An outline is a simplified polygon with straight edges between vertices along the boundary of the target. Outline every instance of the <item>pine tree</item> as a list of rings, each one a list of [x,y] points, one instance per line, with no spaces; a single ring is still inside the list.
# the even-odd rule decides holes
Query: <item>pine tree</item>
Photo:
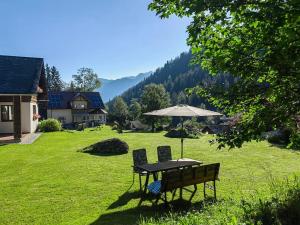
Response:
[[[62,91],[62,90],[64,87],[63,82],[62,80],[59,72],[55,66],[52,66],[51,68],[52,80],[53,78],[52,83],[52,90],[50,91]]]
[[[59,72],[55,66],[50,67],[47,63],[45,67],[45,71],[47,82],[47,87],[48,91],[62,91],[62,90],[64,87],[64,82],[62,80]]]

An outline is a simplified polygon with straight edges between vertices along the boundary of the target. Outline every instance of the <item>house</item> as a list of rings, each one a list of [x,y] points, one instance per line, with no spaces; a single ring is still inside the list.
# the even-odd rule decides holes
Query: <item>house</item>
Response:
[[[23,57],[13,56],[8,56],[0,55],[0,135],[9,134],[13,135],[16,141],[20,141],[23,133],[32,133],[36,131],[38,124],[39,117],[46,117],[47,98],[46,77],[45,79],[44,63],[42,58]]]
[[[104,109],[104,105],[99,92],[68,92],[64,91],[62,92],[49,92],[48,95],[49,100],[47,114],[48,118],[53,118],[57,119],[62,122],[66,126],[71,125],[75,125],[79,123],[86,123],[91,126],[102,124],[106,124],[106,115],[107,113]]]
[[[149,126],[145,124],[144,125],[141,121],[137,120],[133,120],[135,121],[130,121],[129,123],[131,131],[132,130],[145,130],[149,129]]]

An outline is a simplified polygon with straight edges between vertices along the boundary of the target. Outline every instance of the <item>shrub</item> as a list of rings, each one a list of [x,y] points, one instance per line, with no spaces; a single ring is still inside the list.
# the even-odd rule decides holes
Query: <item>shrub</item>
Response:
[[[186,120],[183,125],[185,130],[186,130],[189,135],[191,135],[196,136],[200,134],[202,129],[202,125],[196,121],[196,118],[194,118],[190,120]]]
[[[189,136],[185,129],[182,132],[181,129],[172,129],[166,133],[165,136],[171,138],[179,138],[183,137],[184,138],[188,138]]]
[[[51,119],[44,120],[39,123],[39,127],[40,131],[45,132],[49,132],[60,131],[62,129],[62,125],[61,124],[58,120],[50,118]]]
[[[111,138],[113,139],[109,139],[102,141],[101,141],[88,147],[82,150],[85,152],[92,154],[105,155],[115,155],[128,153],[128,150],[129,148],[127,143],[117,138]]]
[[[246,224],[262,224],[266,225],[281,224],[292,225],[299,224],[300,218],[300,181],[299,177],[295,177],[295,180],[292,182],[288,180],[280,183],[278,182],[274,183],[272,189],[274,192],[272,198],[265,200],[260,199],[255,202],[247,203],[243,202],[242,207],[244,210],[243,217],[244,221],[249,222]]]
[[[275,144],[283,144],[285,145],[289,143],[289,139],[291,134],[291,131],[287,129],[282,129],[284,130],[279,130],[271,132],[267,135],[267,138],[268,142]]]
[[[229,199],[210,204],[204,203],[196,208],[197,207],[192,207],[190,210],[181,212],[171,211],[159,217],[153,218],[141,218],[139,222],[140,225],[162,225],[185,224],[227,224],[236,225],[240,224],[249,225],[294,225],[298,225],[300,220],[300,178],[296,176],[294,180],[288,180],[280,182],[272,182],[270,189],[271,190],[271,195],[260,197],[256,195],[245,200]]]
[[[290,137],[290,142],[287,147],[287,148],[300,150],[300,134],[299,132],[295,134]]]

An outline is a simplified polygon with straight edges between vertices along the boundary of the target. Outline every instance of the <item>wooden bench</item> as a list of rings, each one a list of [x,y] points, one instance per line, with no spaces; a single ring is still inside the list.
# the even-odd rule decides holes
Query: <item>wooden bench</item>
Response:
[[[182,189],[192,192],[192,194],[189,201],[191,201],[195,194],[197,190],[197,184],[204,183],[203,193],[204,191],[204,199],[206,196],[206,190],[207,182],[213,182],[213,186],[209,187],[214,191],[214,197],[216,200],[216,180],[220,180],[218,179],[219,173],[220,163],[197,166],[190,167],[178,170],[167,171],[162,173],[162,177],[161,184],[160,194],[157,199],[156,202],[160,199],[159,198],[163,199],[165,203],[168,203],[167,198],[167,192],[173,192],[172,198],[173,200],[177,189]],[[194,191],[190,191],[191,190],[184,188],[193,185],[194,187]],[[164,198],[161,198],[162,194],[164,194]]]

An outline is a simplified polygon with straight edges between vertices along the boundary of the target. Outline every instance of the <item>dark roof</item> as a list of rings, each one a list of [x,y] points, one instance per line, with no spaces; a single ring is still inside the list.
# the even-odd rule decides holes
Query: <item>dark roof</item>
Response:
[[[37,89],[39,82],[41,73],[43,66],[43,59],[41,58],[22,57],[14,56],[8,56],[0,55],[0,94],[33,94],[37,93]]]
[[[71,109],[71,107],[70,102],[76,97],[81,96],[88,100],[88,108],[91,109],[100,109],[98,108],[104,109],[104,105],[99,92],[49,92],[48,95],[49,102],[48,103],[48,109]]]

